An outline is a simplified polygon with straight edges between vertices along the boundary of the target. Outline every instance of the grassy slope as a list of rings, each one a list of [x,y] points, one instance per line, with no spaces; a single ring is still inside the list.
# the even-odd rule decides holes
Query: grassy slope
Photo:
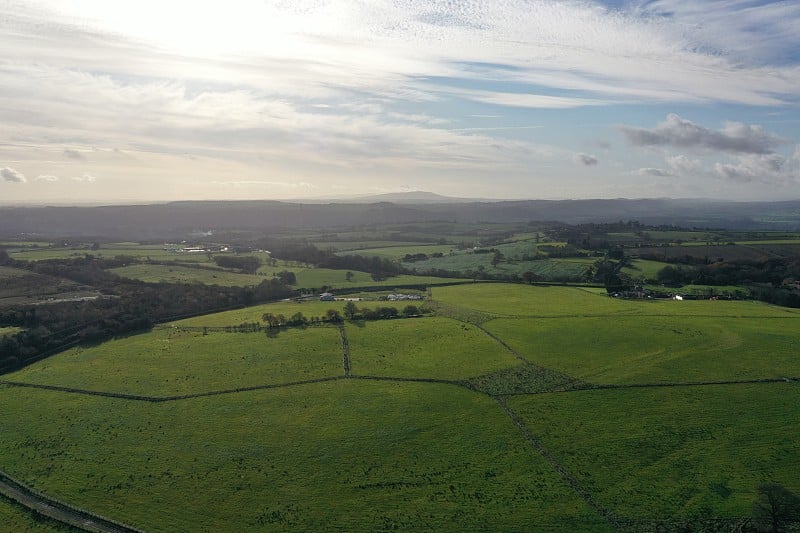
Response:
[[[518,365],[519,361],[504,348],[474,327],[444,318],[419,318],[414,319],[353,323],[347,324],[353,374],[369,375],[450,379],[463,379]]]
[[[796,493],[800,493],[800,427],[796,422],[800,391],[795,383],[646,389],[610,390],[514,397],[508,402],[521,413],[528,426],[600,501],[627,517],[652,518],[683,517],[733,517],[749,515],[758,484],[770,480],[777,481]]]
[[[723,302],[717,301],[685,301],[677,302],[669,300],[647,301],[635,301],[611,298],[602,293],[569,287],[542,287],[508,284],[471,284],[465,285],[433,288],[432,293],[434,299],[455,305],[508,317],[571,317],[637,315],[664,316],[714,316],[783,318],[800,317],[800,309],[785,308],[752,301]]]
[[[576,530],[602,530],[602,523],[527,444],[490,398],[448,385],[343,381],[334,383],[158,404],[116,400],[1,387],[0,440],[6,471],[55,496],[150,531],[286,529],[402,530],[541,530],[569,526]]]
[[[292,329],[280,332],[276,337],[269,337],[264,333],[214,333],[188,332],[177,329],[162,329],[109,342],[90,348],[75,348],[4,377],[9,380],[110,392],[161,396],[202,392],[342,375],[342,353],[338,330],[328,327],[318,327],[305,330]]]
[[[797,332],[800,328],[800,317],[762,319],[697,316],[619,316],[610,321],[605,317],[593,318],[497,319],[484,324],[487,329],[502,338],[514,348],[536,363],[593,383],[642,383],[756,379],[800,376],[800,359],[797,355]]]

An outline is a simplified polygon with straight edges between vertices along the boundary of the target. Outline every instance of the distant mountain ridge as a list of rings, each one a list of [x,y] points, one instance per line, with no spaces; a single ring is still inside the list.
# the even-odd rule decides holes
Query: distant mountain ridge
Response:
[[[647,224],[720,229],[800,231],[800,200],[777,202],[729,202],[694,199],[624,199],[483,201],[452,199],[429,193],[399,193],[391,203],[383,194],[364,201],[331,201],[323,204],[274,201],[185,201],[159,204],[82,207],[0,207],[0,237],[13,237],[25,234],[39,234],[59,236],[90,236],[138,239],[176,237],[198,229],[216,230],[249,229],[263,231],[297,228],[317,228],[442,221],[477,223],[516,223],[552,221],[572,224],[634,220]],[[412,201],[415,194],[425,200]]]

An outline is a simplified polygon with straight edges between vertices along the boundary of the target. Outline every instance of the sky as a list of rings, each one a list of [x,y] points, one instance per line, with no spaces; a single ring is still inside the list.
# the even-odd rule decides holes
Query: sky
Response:
[[[800,2],[740,0],[557,1],[545,0],[230,0],[226,2],[54,0],[30,1],[0,0],[0,203],[113,203],[221,199],[289,199],[328,198],[420,190],[456,197],[507,199],[624,198],[711,198],[735,200],[799,199],[800,191]]]

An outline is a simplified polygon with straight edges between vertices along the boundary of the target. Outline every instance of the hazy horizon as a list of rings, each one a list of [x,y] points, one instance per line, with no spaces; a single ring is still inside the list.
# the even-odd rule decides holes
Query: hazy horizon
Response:
[[[796,199],[800,188],[800,4],[781,1],[693,2],[689,0],[526,2],[521,0],[452,2],[299,0],[294,2],[243,0],[222,6],[195,4],[189,10],[174,2],[12,1],[0,5],[0,43],[6,52],[0,71],[0,205],[157,203],[181,200],[325,200],[421,189],[450,197],[487,199],[707,198],[743,201]]]

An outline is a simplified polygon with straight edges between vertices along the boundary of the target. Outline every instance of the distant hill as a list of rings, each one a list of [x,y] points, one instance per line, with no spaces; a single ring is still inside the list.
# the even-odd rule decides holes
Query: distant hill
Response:
[[[498,201],[470,198],[461,198],[445,196],[430,192],[422,191],[408,191],[410,192],[389,193],[359,197],[337,201],[335,202],[354,203],[367,203],[388,202],[400,204],[436,204],[459,203],[466,203],[492,201]]]
[[[139,239],[177,237],[198,230],[248,229],[266,231],[282,228],[320,228],[377,224],[443,221],[497,223],[515,223],[537,221],[554,221],[575,224],[579,223],[636,220],[645,224],[745,230],[777,230],[800,231],[800,200],[777,202],[726,202],[705,200],[635,199],[482,201],[451,199],[430,193],[404,193],[394,202],[387,201],[386,195],[364,199],[320,204],[271,201],[194,201],[144,205],[81,207],[0,207],[0,237],[12,237],[27,234],[59,235],[76,237],[89,236]],[[411,201],[416,194],[426,200]]]

